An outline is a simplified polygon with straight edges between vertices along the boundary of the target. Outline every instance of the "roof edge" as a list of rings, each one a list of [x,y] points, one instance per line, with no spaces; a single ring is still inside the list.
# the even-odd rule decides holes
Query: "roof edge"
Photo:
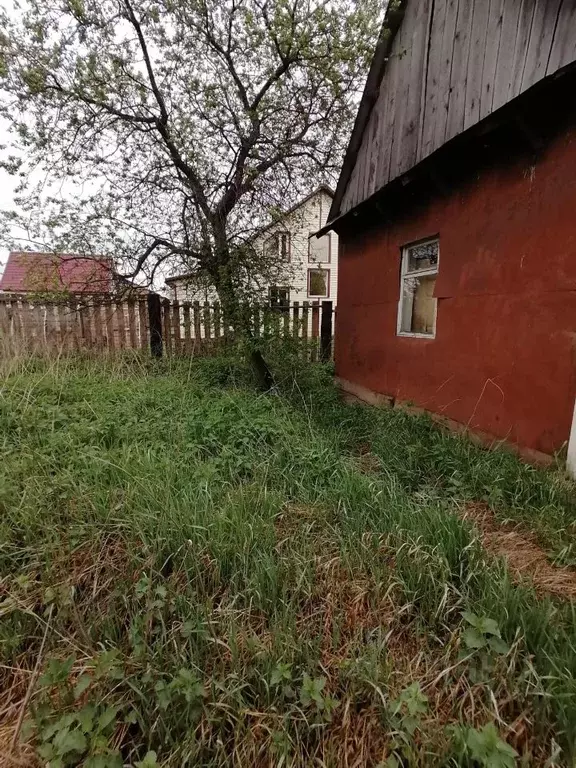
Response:
[[[340,218],[340,206],[354,167],[368,121],[377,98],[394,40],[404,17],[408,0],[389,0],[385,15],[361,100],[349,143],[345,155],[329,214],[327,223],[319,232],[326,233],[331,227],[331,223]]]

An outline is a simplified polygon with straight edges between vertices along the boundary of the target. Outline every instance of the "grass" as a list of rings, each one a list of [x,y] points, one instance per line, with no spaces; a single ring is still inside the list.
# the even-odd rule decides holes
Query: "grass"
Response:
[[[465,501],[485,500],[500,518],[528,523],[552,557],[568,562],[572,558],[574,491],[561,473],[528,468],[506,452],[487,452],[439,430],[426,418],[341,404],[333,388],[328,368],[278,362],[281,396],[258,395],[249,387],[248,374],[236,360],[221,358],[175,364],[126,359],[104,364],[87,361],[27,362],[5,372],[0,391],[0,652],[0,752],[31,766],[39,758],[53,766],[217,766],[572,765],[576,754],[576,616],[571,604],[539,598],[529,585],[515,585],[503,564],[485,554],[472,527],[457,514]]]

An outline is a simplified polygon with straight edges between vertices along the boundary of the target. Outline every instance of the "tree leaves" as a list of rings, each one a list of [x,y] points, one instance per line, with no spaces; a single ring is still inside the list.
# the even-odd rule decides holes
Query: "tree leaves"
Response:
[[[378,31],[381,0],[339,1],[328,5],[310,0],[272,0],[263,5],[255,0],[190,2],[183,0],[160,0],[152,5],[142,0],[69,0],[60,8],[28,0],[22,15],[5,20],[6,33],[0,40],[0,114],[13,126],[15,148],[25,162],[25,184],[18,201],[30,235],[54,248],[81,253],[113,253],[128,270],[152,280],[163,263],[189,272],[200,266],[219,290],[238,293],[249,270],[266,274],[267,263],[256,261],[253,249],[240,247],[263,223],[270,205],[287,206],[318,182],[334,180],[356,111],[356,104]],[[35,168],[42,168],[42,186],[35,187]]]

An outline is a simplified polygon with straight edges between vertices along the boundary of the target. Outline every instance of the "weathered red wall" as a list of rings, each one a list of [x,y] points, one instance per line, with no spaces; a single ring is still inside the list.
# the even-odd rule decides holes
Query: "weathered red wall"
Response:
[[[340,242],[336,360],[337,376],[414,404],[525,447],[552,454],[568,439],[576,387],[575,365],[576,311],[576,130],[555,139],[533,167],[526,160],[487,171],[449,196],[435,199],[394,223],[364,231],[340,232]],[[438,306],[436,339],[409,338],[396,336],[401,245],[440,234],[439,274],[436,286]]]

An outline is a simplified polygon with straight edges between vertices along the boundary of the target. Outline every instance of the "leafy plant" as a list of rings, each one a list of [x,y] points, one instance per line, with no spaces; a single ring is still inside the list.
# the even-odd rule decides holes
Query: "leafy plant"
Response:
[[[407,733],[411,738],[420,724],[421,716],[427,713],[428,709],[428,699],[423,693],[419,682],[414,682],[402,691],[397,699],[390,703],[389,709],[392,720],[399,730]]]
[[[332,718],[333,711],[339,704],[338,700],[324,693],[324,689],[326,685],[326,677],[311,678],[306,672],[303,676],[302,683],[300,690],[300,701],[304,707],[311,707],[315,708],[317,712],[321,714],[324,719],[328,721]]]
[[[160,765],[157,760],[157,753],[154,751],[148,751],[144,758],[140,761],[136,761],[134,764],[135,768],[156,768]]]
[[[502,739],[493,723],[488,723],[480,729],[469,727],[455,727],[452,731],[459,757],[474,765],[484,768],[514,768],[518,754],[515,750]]]
[[[164,679],[158,681],[155,686],[155,690],[158,703],[161,709],[166,710],[170,706],[178,705],[182,700],[197,710],[199,714],[206,692],[201,682],[194,672],[188,669],[182,668],[170,682],[166,682]]]
[[[503,641],[499,627],[495,621],[487,617],[479,616],[466,610],[462,615],[469,626],[462,632],[462,643],[464,647],[461,651],[461,657],[471,657],[469,668],[469,676],[473,682],[485,682],[490,676],[493,670],[496,657],[506,655],[509,651],[509,646]]]
[[[417,680],[405,688],[396,699],[389,702],[388,711],[390,723],[394,729],[391,738],[392,753],[388,757],[384,764],[388,768],[395,768],[406,761],[410,764],[414,764],[417,760],[417,750],[415,738],[416,731],[421,727],[422,716],[428,712],[428,699],[422,691],[420,684]]]
[[[110,706],[89,704],[74,712],[61,715],[54,711],[48,704],[36,708],[34,715],[34,724],[37,735],[39,756],[53,768],[76,765],[81,761],[88,768],[121,768],[123,764],[119,750],[113,747],[112,740],[117,721],[118,709]]]
[[[257,398],[234,383],[246,381],[231,357],[227,390],[208,384],[201,359],[83,361],[78,359],[28,363],[0,382],[0,572],[3,603],[0,627],[0,668],[6,690],[23,690],[18,670],[33,669],[39,655],[47,660],[30,701],[31,722],[20,736],[61,765],[109,766],[119,749],[128,765],[152,759],[168,768],[187,759],[194,765],[227,766],[232,754],[245,766],[266,762],[303,768],[313,760],[336,765],[349,745],[338,722],[361,725],[362,738],[392,747],[387,765],[445,765],[446,738],[426,697],[428,677],[411,686],[409,653],[420,671],[478,669],[490,685],[469,687],[476,714],[488,721],[492,694],[504,717],[507,702],[539,719],[539,729],[529,729],[535,752],[553,754],[560,741],[562,762],[574,761],[570,736],[576,730],[576,696],[569,670],[576,667],[576,616],[569,605],[540,598],[507,577],[501,564],[489,561],[467,524],[454,514],[453,497],[477,497],[490,482],[500,489],[505,512],[563,540],[573,537],[571,502],[564,500],[553,474],[525,468],[512,457],[488,453],[439,432],[431,423],[401,413],[342,405],[332,385],[330,369],[281,359],[274,358],[281,396]],[[491,744],[479,746],[471,736],[452,763],[481,767]],[[506,660],[499,616],[506,616],[506,637],[518,628],[523,640]],[[380,458],[376,469],[359,473],[356,458],[361,444]],[[462,718],[461,698],[447,696],[443,718],[456,723]],[[113,722],[100,729],[99,718],[108,707],[118,708]],[[454,664],[454,632],[467,663]],[[50,621],[44,653],[40,654],[41,630]],[[385,694],[393,683],[400,693],[389,703]],[[461,483],[449,490],[447,480],[452,473]],[[439,681],[448,688],[455,680],[448,674]]]

